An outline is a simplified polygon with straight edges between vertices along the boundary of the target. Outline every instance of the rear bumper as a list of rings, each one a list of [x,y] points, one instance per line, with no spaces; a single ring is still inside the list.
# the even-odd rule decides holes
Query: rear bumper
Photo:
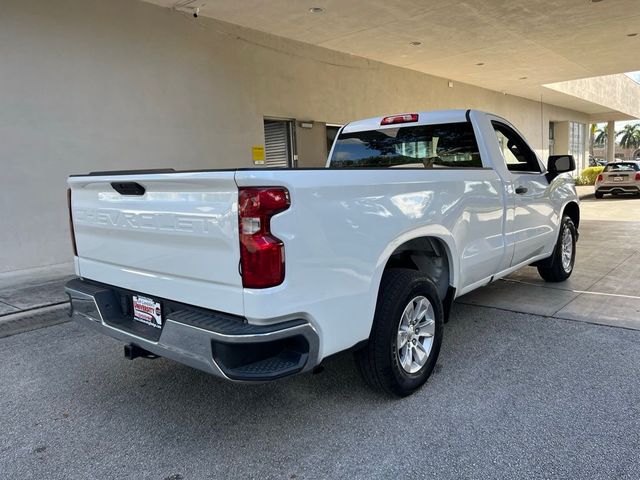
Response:
[[[71,300],[71,317],[93,329],[126,343],[135,345],[156,355],[162,356],[226,379],[238,381],[267,381],[310,370],[317,364],[319,349],[318,335],[312,325],[304,320],[291,320],[267,326],[249,324],[242,318],[170,302],[173,308],[166,314],[160,334],[153,337],[139,334],[134,327],[138,326],[123,311],[120,297],[121,289],[75,278],[67,283],[65,289]]]
[[[608,194],[613,193],[636,193],[634,194],[640,193],[640,188],[636,185],[601,185],[596,188],[596,193]]]

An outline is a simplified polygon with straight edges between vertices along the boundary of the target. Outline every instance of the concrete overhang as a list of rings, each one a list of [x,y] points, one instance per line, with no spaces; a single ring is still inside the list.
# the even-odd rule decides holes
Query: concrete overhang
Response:
[[[287,0],[144,0],[151,3],[189,14],[197,7],[199,15],[317,46],[505,93],[561,106],[607,118],[624,119],[640,116],[640,89],[628,85],[617,73],[640,70],[640,55],[629,54],[640,49],[640,5],[638,0],[469,0],[460,3],[447,0],[321,0],[302,2]],[[582,79],[578,84],[570,85],[568,81]]]
[[[628,120],[640,117],[640,84],[623,74],[617,74],[548,84],[543,87],[564,95],[573,97],[582,102],[588,102],[601,108],[600,112],[591,113],[591,121],[598,122],[613,120]]]

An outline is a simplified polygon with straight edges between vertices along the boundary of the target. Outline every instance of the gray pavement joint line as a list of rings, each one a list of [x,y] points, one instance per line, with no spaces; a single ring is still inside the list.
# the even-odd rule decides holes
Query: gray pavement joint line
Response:
[[[503,281],[519,283],[530,285],[542,288],[545,288],[563,291],[572,291],[576,293],[580,293],[583,291],[577,291],[569,289],[554,287],[558,284],[549,283],[537,284],[514,279],[506,278],[501,278],[497,281]],[[640,250],[636,250],[627,257],[626,257],[604,274],[600,277],[599,277],[592,283],[587,287],[588,289],[592,287],[599,282],[605,278],[612,272],[626,262],[630,258],[639,254]],[[590,293],[586,289],[585,292]]]
[[[15,312],[9,315],[5,315],[0,318],[0,325],[6,324],[11,322],[17,319],[29,318],[34,317],[56,311],[64,312],[65,311],[69,312],[63,308],[69,303],[67,302],[49,305],[41,307],[24,311]]]
[[[571,299],[560,307],[560,308],[553,313],[553,317],[570,304],[580,298],[583,294],[587,293],[604,295],[615,296],[624,296],[624,295],[600,293],[594,292],[574,290],[572,289],[567,290],[554,288],[546,285],[538,285],[523,281],[501,278],[502,281],[520,283],[539,287],[574,292],[572,293],[577,293],[577,296]],[[635,251],[621,261],[592,283],[586,288],[591,288],[606,277],[617,268],[622,265],[629,259],[637,254],[638,250]],[[640,297],[628,297],[631,298],[640,298]]]
[[[572,302],[581,296],[581,294],[577,292],[570,289],[561,289],[545,286],[547,285],[539,285],[528,282],[518,280],[502,278],[498,279],[505,282],[518,283],[526,285],[533,286],[540,288],[544,288],[553,289],[558,291],[567,292],[578,293],[577,297],[572,298],[565,303],[551,315],[554,316]]]
[[[65,304],[57,305],[45,307],[35,312],[23,312],[7,317],[0,318],[0,341],[5,338],[53,326],[71,321],[71,318],[65,314]]]
[[[0,302],[1,305],[5,305],[12,308],[19,308],[17,307],[16,307],[6,302],[2,301],[0,301]]]
[[[593,287],[593,286],[605,278],[616,269],[622,265],[628,260],[633,257],[637,255],[639,251],[637,250],[636,250],[627,257],[622,260],[603,275],[595,281],[590,285],[586,288],[589,289]]]
[[[570,318],[552,315],[553,316],[548,315],[519,311],[502,307],[490,306],[464,302],[457,300],[454,302],[463,305],[488,309],[492,309],[525,315],[529,315],[552,320],[560,320],[570,322],[575,322],[584,323],[596,326],[614,328],[637,332],[640,331],[640,329],[636,328],[619,325],[614,325]]]
[[[579,290],[567,289],[556,289],[556,290],[576,293],[581,295],[582,294],[587,294],[607,296],[627,298],[640,300],[640,296],[636,296],[630,295],[599,292]],[[507,282],[518,283],[537,287],[542,288],[546,288],[543,286],[532,283],[513,279],[499,279]],[[577,297],[576,297],[570,301],[573,301]]]
[[[0,319],[11,315],[15,315],[28,312],[37,313],[38,310],[46,309],[50,307],[67,304],[70,302],[67,300],[64,301],[56,302],[29,308],[24,309],[20,309],[15,312],[9,312],[4,314],[0,314]],[[13,308],[19,308],[18,306]],[[5,302],[0,302],[1,304]]]
[[[552,314],[552,317],[554,317],[561,311],[574,301],[581,297],[582,295],[582,293],[577,293],[579,294],[575,297],[571,299],[564,304]]]

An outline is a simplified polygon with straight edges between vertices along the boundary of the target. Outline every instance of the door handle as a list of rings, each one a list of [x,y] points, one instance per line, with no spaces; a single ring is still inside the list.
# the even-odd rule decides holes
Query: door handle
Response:
[[[520,187],[516,187],[515,192],[517,194],[523,194],[527,192],[528,190],[527,188],[523,186],[518,186]]]

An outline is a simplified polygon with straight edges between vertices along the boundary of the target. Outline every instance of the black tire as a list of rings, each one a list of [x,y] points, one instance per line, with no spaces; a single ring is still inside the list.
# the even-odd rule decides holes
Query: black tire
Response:
[[[570,217],[565,215],[562,219],[561,226],[557,242],[550,260],[550,264],[542,265],[538,265],[537,269],[540,276],[547,282],[562,282],[569,278],[574,268],[576,252],[577,230],[574,223]],[[572,240],[572,246],[571,261],[567,268],[563,267],[562,256],[562,240],[566,230],[569,230]]]
[[[601,199],[605,196],[604,195],[603,193],[596,192],[595,194],[595,198],[597,199]]]
[[[397,396],[402,397],[410,395],[424,384],[432,373],[438,357],[443,335],[443,306],[435,284],[420,272],[408,269],[389,269],[384,273],[379,291],[374,320],[369,340],[365,347],[355,352],[356,363],[365,381],[373,388]],[[418,296],[425,296],[433,307],[434,327],[433,342],[425,364],[415,373],[407,373],[400,364],[396,346],[400,320],[408,303]]]

